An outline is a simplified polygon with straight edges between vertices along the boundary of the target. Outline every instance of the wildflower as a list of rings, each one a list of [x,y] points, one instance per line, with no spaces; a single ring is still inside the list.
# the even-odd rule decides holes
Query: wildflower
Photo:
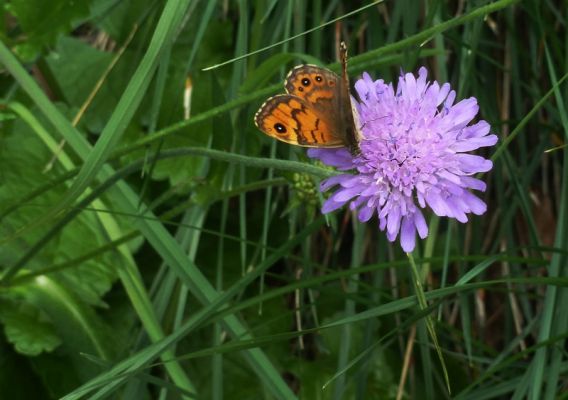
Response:
[[[373,81],[367,73],[354,85],[361,102],[353,101],[359,114],[362,139],[359,145],[359,153],[353,156],[346,148],[332,149],[309,149],[308,155],[340,170],[353,172],[332,177],[322,182],[320,190],[325,191],[335,187],[335,191],[324,203],[322,213],[329,213],[349,203],[351,210],[356,210],[360,222],[368,222],[376,211],[379,221],[379,228],[384,231],[391,242],[395,241],[400,231],[400,243],[405,252],[414,250],[416,231],[423,240],[428,234],[428,228],[421,209],[429,206],[436,215],[454,218],[463,223],[468,221],[467,213],[482,215],[486,210],[486,204],[468,190],[472,189],[482,191],[486,189],[486,183],[472,176],[477,173],[490,171],[493,162],[480,156],[465,153],[479,148],[494,145],[497,141],[497,135],[489,134],[490,126],[483,120],[468,126],[478,112],[479,107],[475,98],[469,98],[454,104],[456,94],[447,82],[441,86],[436,82],[427,82],[427,69],[420,68],[417,80],[413,74],[408,73],[400,77],[397,88],[380,80]]]

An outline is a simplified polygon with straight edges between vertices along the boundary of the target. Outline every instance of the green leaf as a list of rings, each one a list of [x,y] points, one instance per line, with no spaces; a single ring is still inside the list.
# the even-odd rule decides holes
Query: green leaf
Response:
[[[115,40],[120,41],[127,36],[131,28],[136,24],[141,24],[140,17],[146,15],[149,10],[158,10],[156,1],[150,0],[99,0],[92,7],[95,14],[97,8],[101,8],[100,19],[94,21],[100,29],[106,33]],[[109,7],[108,3],[113,3]]]
[[[3,323],[6,336],[9,342],[13,344],[17,352],[31,356],[36,356],[43,352],[51,352],[61,344],[61,340],[51,323],[45,320],[45,315],[41,315],[39,310],[25,303],[2,299],[0,302],[0,319]]]
[[[25,40],[15,46],[14,50],[23,60],[31,60],[34,58],[47,47],[54,45],[60,35],[71,31],[75,22],[89,15],[89,1],[59,0],[13,0],[5,5],[5,9],[16,18]]]
[[[7,289],[4,302],[11,308],[3,307],[0,311],[4,321],[7,337],[10,333],[18,341],[14,343],[18,352],[23,345],[28,352],[36,351],[33,363],[37,368],[37,374],[42,377],[45,385],[52,393],[54,397],[60,397],[78,384],[90,378],[100,370],[99,366],[85,360],[81,353],[93,354],[99,358],[111,361],[118,355],[126,340],[118,332],[114,331],[94,312],[93,308],[79,299],[67,288],[47,276],[39,276],[28,284]],[[68,369],[64,379],[56,372]],[[13,315],[6,311],[17,312],[16,318],[9,318]],[[22,315],[29,316],[25,321],[20,320]],[[53,341],[59,347],[54,351]],[[22,310],[31,310],[25,314]]]
[[[83,105],[112,59],[112,54],[100,51],[77,39],[66,37],[62,37],[55,48],[46,58],[47,64],[57,83],[68,105],[78,109]],[[123,90],[126,84],[126,80],[119,77],[129,73],[123,69],[112,72],[112,76],[103,84],[81,119],[89,131],[99,133],[112,113],[118,101],[117,94]],[[125,53],[122,57],[128,57]],[[120,62],[116,69],[120,68]]]
[[[13,132],[8,137],[0,139],[0,145],[2,152],[0,167],[4,172],[0,194],[0,209],[4,209],[12,205],[33,188],[41,186],[46,180],[63,172],[56,166],[48,173],[42,172],[53,156],[33,131],[30,126],[19,120],[13,124]],[[108,241],[98,228],[98,223],[93,213],[83,212],[51,241],[43,250],[26,268],[36,270],[78,258],[96,246],[102,246]],[[110,288],[116,277],[115,270],[112,266],[112,253],[107,253],[84,261],[55,274],[60,282],[85,302],[94,305],[104,305],[101,298]],[[39,198],[34,200],[34,204],[22,206],[2,220],[0,231],[7,238],[13,233],[13,227],[21,226],[24,222],[38,218],[52,202],[56,201],[66,190],[65,185],[53,189]],[[32,234],[26,235],[17,241],[9,241],[0,245],[0,261],[10,265],[37,240],[39,234],[50,227],[45,227]],[[27,121],[36,125],[38,121]]]

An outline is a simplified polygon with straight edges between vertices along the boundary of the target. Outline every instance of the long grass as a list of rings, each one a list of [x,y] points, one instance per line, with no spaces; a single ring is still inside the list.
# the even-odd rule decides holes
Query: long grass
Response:
[[[568,167],[566,162],[568,50],[567,9],[565,1],[509,0],[465,2],[408,0],[367,2],[329,1],[102,1],[69,5],[64,0],[37,2],[35,12],[16,2],[6,7],[0,44],[2,99],[0,145],[0,321],[3,327],[0,391],[7,398],[387,399],[565,399],[567,391],[568,279],[566,269],[568,217]],[[482,177],[489,189],[482,195],[489,211],[462,224],[428,214],[430,234],[409,257],[379,231],[375,220],[362,225],[347,209],[321,216],[320,181],[337,173],[308,159],[304,149],[275,142],[254,128],[253,114],[267,96],[283,92],[282,81],[290,67],[306,61],[338,70],[336,49],[340,40],[348,42],[351,83],[364,71],[388,81],[427,65],[431,79],[451,83],[459,98],[477,97],[481,116],[500,138],[496,147],[479,153],[495,162],[492,171]],[[191,98],[191,109],[184,105],[184,93]]]

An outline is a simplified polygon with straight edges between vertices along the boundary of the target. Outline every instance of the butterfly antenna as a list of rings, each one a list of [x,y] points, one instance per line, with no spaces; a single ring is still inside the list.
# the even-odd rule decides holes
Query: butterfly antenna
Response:
[[[347,77],[347,47],[344,41],[340,41],[340,61],[342,65],[342,73],[343,77]]]

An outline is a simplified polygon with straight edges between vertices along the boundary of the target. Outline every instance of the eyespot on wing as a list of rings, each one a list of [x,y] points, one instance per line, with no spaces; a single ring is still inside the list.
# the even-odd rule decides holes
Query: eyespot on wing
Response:
[[[343,142],[336,136],[333,130],[333,126],[325,116],[321,115],[303,99],[296,96],[288,95],[278,95],[268,99],[260,108],[255,116],[255,123],[259,129],[269,136],[284,142],[291,144],[308,147],[339,147],[343,146]]]
[[[340,79],[338,75],[331,71],[325,68],[310,64],[304,64],[296,67],[291,70],[287,76],[284,83],[285,87],[287,93],[300,97],[306,100],[310,103],[315,104],[322,100],[326,100],[330,101],[335,98]]]

